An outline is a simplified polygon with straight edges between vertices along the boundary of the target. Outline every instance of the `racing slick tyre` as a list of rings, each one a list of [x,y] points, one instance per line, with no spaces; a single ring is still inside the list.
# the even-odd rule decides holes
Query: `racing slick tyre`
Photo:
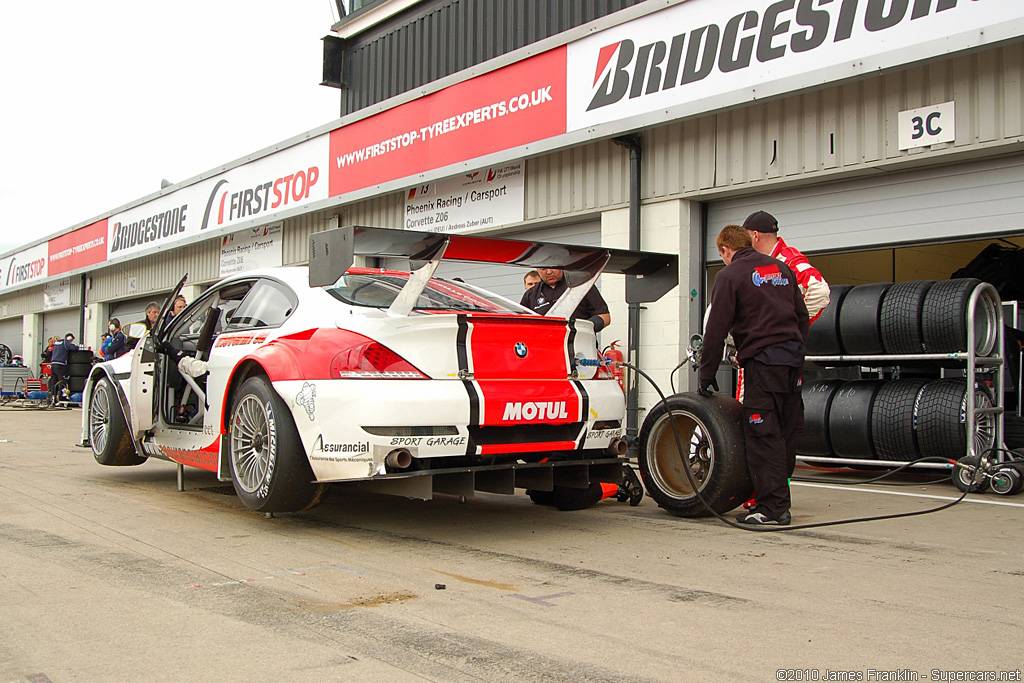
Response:
[[[954,486],[961,492],[980,493],[984,492],[989,486],[989,482],[988,478],[983,478],[981,482],[975,483],[971,472],[958,467],[953,470],[951,476],[951,480]],[[959,459],[961,463],[975,467],[979,464],[980,458],[977,454]]]
[[[871,433],[876,457],[886,461],[910,461],[920,457],[916,441],[914,412],[918,396],[927,381],[920,379],[901,379],[884,383],[877,392],[871,414]]]
[[[835,394],[846,382],[840,379],[824,379],[805,383],[802,389],[802,398],[804,405],[804,428],[799,435],[797,445],[797,453],[807,456],[833,457],[833,451],[828,434],[828,416]]]
[[[852,289],[852,285],[835,285],[830,288],[830,302],[814,323],[810,325],[807,341],[807,355],[816,356],[828,356],[841,355],[843,351],[839,336],[839,317],[838,312],[847,293]]]
[[[753,488],[747,467],[742,425],[743,409],[740,403],[720,393],[708,397],[692,394],[676,394],[657,404],[648,415],[640,429],[638,461],[646,489],[659,506],[678,516],[697,517],[711,514],[694,491],[686,472],[675,436],[676,430],[690,470],[698,489],[712,509],[720,514],[735,508],[750,498]]]
[[[975,341],[974,353],[985,357],[993,351],[997,337],[1000,302],[987,290],[978,299],[973,322],[968,319],[968,309],[971,296],[982,283],[974,277],[941,281],[931,287],[923,303],[922,312],[922,334],[927,353],[950,353],[967,350],[968,325],[973,325]]]
[[[290,413],[282,400],[263,377],[252,377],[244,382],[238,390],[232,410],[229,428],[229,453],[233,486],[239,498],[248,509],[259,512],[293,512],[310,508],[320,502],[326,487],[314,482],[314,476]]]
[[[855,286],[845,297],[839,310],[839,331],[841,343],[845,353],[849,355],[871,355],[883,353],[881,330],[881,315],[883,298],[892,283],[877,283]]]
[[[109,466],[132,466],[144,463],[148,459],[137,454],[131,440],[126,421],[114,389],[109,380],[103,378],[98,381],[93,390],[88,408],[88,430],[91,447],[94,457],[99,464]]]
[[[871,414],[876,395],[884,381],[878,380],[857,380],[846,383],[836,391],[828,414],[829,438],[835,457],[854,459],[875,459],[875,454],[871,434]]]
[[[1007,448],[1012,449],[1024,447],[1024,417],[1019,416],[1013,412],[1004,413],[1004,443]]]
[[[924,300],[934,281],[928,280],[916,280],[896,283],[883,296],[881,312],[881,333],[884,350],[888,354],[924,354],[924,348],[921,317]]]
[[[968,396],[973,397],[975,408],[987,408],[992,406],[991,396],[984,389],[976,388],[970,393],[965,379],[943,379],[928,382],[921,391],[915,412],[918,445],[921,456],[954,459],[965,457],[967,450],[967,436],[966,413]],[[991,414],[977,416],[977,430],[973,438],[973,454],[982,455],[993,447],[995,438],[995,416]]]

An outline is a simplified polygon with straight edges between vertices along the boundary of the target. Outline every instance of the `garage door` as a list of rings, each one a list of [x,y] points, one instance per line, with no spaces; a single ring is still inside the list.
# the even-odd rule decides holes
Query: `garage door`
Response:
[[[46,312],[43,317],[43,341],[48,340],[51,336],[62,337],[69,332],[75,335],[78,344],[82,344],[80,337],[80,308],[72,308]],[[86,340],[86,345],[93,343],[96,340]]]
[[[1004,233],[1020,233],[1024,227],[1024,157],[1018,156],[900,173],[879,173],[870,177],[731,199],[709,204],[707,261],[719,261],[714,239],[721,228],[730,223],[741,224],[745,217],[756,210],[767,210],[779,220],[781,236],[804,252],[822,252],[926,242],[934,242]]]
[[[158,305],[162,302],[163,296],[158,301],[156,296],[144,298],[134,299],[115,302],[111,309],[110,317],[116,317],[123,326],[135,322],[142,322],[145,318],[145,309],[148,303],[155,301]]]
[[[437,273],[439,277],[450,278],[458,277],[467,282],[496,293],[518,302],[523,294],[523,277],[528,272],[525,268],[490,264],[479,264],[448,262],[442,262]],[[502,238],[543,241],[590,246],[599,246],[601,242],[600,222],[593,222],[553,227],[521,233],[501,234]]]
[[[22,355],[22,343],[23,325],[21,317],[13,319],[0,321],[0,344],[5,345],[11,349],[13,355]]]

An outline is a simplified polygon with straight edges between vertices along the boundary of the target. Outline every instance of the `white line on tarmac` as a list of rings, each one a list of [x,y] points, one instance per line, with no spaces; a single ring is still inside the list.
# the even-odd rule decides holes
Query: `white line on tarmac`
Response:
[[[899,496],[923,498],[947,501],[955,501],[959,497],[951,497],[895,491],[866,488],[859,486],[844,486],[803,482],[792,482],[792,485],[809,487],[874,493]],[[1024,503],[1017,503],[969,497],[965,497],[963,502],[1024,508]]]

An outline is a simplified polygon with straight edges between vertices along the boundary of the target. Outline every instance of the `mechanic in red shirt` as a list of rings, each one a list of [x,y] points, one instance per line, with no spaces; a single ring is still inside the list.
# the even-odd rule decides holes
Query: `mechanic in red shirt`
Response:
[[[811,323],[819,317],[830,301],[830,288],[821,274],[799,250],[787,244],[778,234],[779,227],[775,217],[764,211],[756,211],[748,216],[742,226],[750,232],[753,248],[760,253],[771,256],[785,263],[794,271]]]
[[[753,248],[750,233],[741,226],[728,225],[719,234],[715,242],[726,266],[716,277],[705,333],[700,370],[699,391],[704,396],[719,388],[715,379],[727,335],[731,332],[737,348],[737,357],[747,379],[743,424],[747,463],[757,495],[757,507],[738,516],[738,522],[750,524],[789,524],[791,500],[788,479],[795,463],[797,437],[803,426],[803,405],[801,395],[801,380],[809,318],[794,271],[784,263]]]

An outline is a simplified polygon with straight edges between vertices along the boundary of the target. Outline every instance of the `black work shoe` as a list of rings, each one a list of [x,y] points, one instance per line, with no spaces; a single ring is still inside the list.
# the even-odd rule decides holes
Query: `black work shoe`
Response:
[[[758,525],[789,525],[791,522],[791,514],[788,510],[780,513],[777,518],[773,519],[761,512],[755,510],[748,512],[742,513],[736,517],[737,521],[743,524]]]
[[[642,484],[631,466],[623,465],[623,477],[622,481],[619,485],[619,489],[616,498],[619,502],[629,502],[630,506],[637,507],[643,498],[644,492]]]

